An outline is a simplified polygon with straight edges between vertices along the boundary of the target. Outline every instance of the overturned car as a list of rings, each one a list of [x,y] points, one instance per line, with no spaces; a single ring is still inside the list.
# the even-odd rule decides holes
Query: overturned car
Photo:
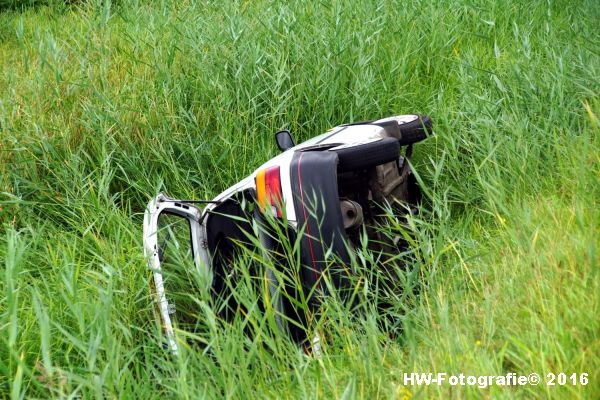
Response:
[[[344,287],[344,275],[352,273],[347,266],[351,265],[353,249],[360,247],[362,238],[366,235],[371,249],[387,254],[400,251],[405,244],[401,237],[391,238],[381,234],[377,226],[385,223],[385,212],[390,210],[400,217],[415,212],[420,198],[420,191],[407,159],[411,156],[413,144],[431,135],[431,118],[419,115],[402,115],[382,119],[341,125],[296,146],[289,130],[276,133],[276,141],[281,153],[261,166],[249,176],[208,202],[172,199],[161,193],[151,200],[145,213],[143,231],[144,249],[153,277],[152,287],[156,300],[158,314],[170,349],[177,353],[178,343],[175,333],[179,313],[184,312],[165,284],[165,252],[170,242],[187,243],[189,260],[171,261],[202,272],[209,283],[211,296],[226,298],[233,278],[232,265],[236,250],[242,243],[248,243],[249,235],[255,234],[261,247],[257,252],[263,257],[279,257],[281,252],[278,234],[273,229],[274,222],[282,227],[288,240],[299,245],[299,288],[277,282],[277,274],[266,270],[271,293],[270,300],[284,318],[295,322],[284,329],[298,342],[306,341],[306,316],[288,299],[301,293],[313,308],[318,308],[320,299],[326,291],[323,284],[324,276],[332,278],[327,282],[337,288]],[[161,228],[179,220],[184,227],[179,234],[161,234]],[[283,269],[291,266],[281,259],[277,264]],[[278,296],[277,291],[286,291],[288,296]],[[195,203],[204,203],[204,209],[196,208]],[[236,308],[235,300],[231,300],[230,309]]]

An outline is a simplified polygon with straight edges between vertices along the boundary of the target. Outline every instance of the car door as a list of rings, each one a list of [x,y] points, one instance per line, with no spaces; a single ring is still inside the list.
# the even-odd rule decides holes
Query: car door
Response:
[[[205,247],[206,237],[205,227],[201,222],[202,213],[199,209],[189,204],[169,198],[161,193],[149,203],[145,213],[143,232],[145,257],[152,272],[151,289],[154,295],[162,328],[166,335],[168,347],[177,354],[178,341],[183,340],[186,334],[192,334],[199,329],[198,300],[203,293],[207,293],[212,281],[209,256]]]

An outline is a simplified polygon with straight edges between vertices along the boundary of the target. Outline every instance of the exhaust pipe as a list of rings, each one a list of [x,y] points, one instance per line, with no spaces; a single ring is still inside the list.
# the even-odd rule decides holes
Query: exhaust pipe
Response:
[[[364,220],[362,208],[359,204],[353,201],[349,200],[341,200],[340,205],[342,214],[344,229],[352,229],[362,224]]]

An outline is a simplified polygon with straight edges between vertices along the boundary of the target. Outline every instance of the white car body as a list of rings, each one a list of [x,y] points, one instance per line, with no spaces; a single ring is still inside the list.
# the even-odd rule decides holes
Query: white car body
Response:
[[[373,123],[379,122],[396,121],[398,125],[418,119],[418,115],[401,115],[362,124],[344,125],[335,127],[324,133],[291,148],[264,163],[246,178],[219,194],[201,210],[189,203],[183,201],[172,199],[161,193],[150,201],[145,212],[143,229],[144,252],[148,262],[148,266],[152,270],[158,308],[168,343],[169,348],[176,353],[178,348],[171,319],[170,305],[165,292],[159,254],[159,246],[157,233],[160,215],[166,212],[177,215],[188,220],[190,225],[191,239],[195,268],[207,276],[210,282],[212,257],[207,247],[207,238],[206,215],[222,201],[229,199],[237,193],[250,189],[256,189],[255,179],[258,172],[272,166],[280,166],[281,190],[288,224],[295,227],[297,223],[296,211],[292,200],[293,194],[289,167],[295,152],[313,146],[321,146],[335,144],[339,145],[329,149],[354,146],[381,140],[385,137],[384,128]]]

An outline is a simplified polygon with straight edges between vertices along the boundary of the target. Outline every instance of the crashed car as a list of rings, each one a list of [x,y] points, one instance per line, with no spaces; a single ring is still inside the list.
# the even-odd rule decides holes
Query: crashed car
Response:
[[[360,246],[366,233],[370,248],[388,254],[400,251],[403,239],[384,236],[377,226],[383,223],[387,209],[400,216],[416,212],[421,193],[407,159],[411,156],[413,144],[431,135],[431,118],[421,115],[400,115],[382,119],[341,125],[296,146],[290,131],[281,131],[274,135],[281,154],[267,161],[249,176],[209,201],[177,200],[160,193],[149,202],[145,213],[143,231],[144,250],[152,273],[152,284],[159,317],[170,349],[177,353],[178,342],[175,334],[178,314],[183,311],[165,283],[165,250],[171,243],[188,243],[187,260],[170,260],[182,268],[194,268],[207,276],[212,295],[224,297],[231,284],[232,261],[237,247],[242,243],[248,243],[248,236],[254,232],[259,238],[261,257],[273,257],[280,253],[278,239],[265,221],[279,221],[290,241],[299,243],[300,288],[290,288],[309,297],[311,306],[317,308],[324,274],[328,274],[334,287],[344,286],[344,278],[338,273],[330,274],[332,261],[346,271],[351,264],[353,251]],[[307,340],[305,330],[301,328],[306,321],[291,304],[272,293],[279,311],[298,323],[287,330],[296,341]],[[184,228],[178,233],[160,234],[163,225],[168,225],[167,220],[183,222]],[[281,285],[273,282],[275,274],[269,274],[272,291],[281,290]],[[197,208],[196,203],[204,203],[204,209]],[[281,268],[292,267],[280,262]]]

